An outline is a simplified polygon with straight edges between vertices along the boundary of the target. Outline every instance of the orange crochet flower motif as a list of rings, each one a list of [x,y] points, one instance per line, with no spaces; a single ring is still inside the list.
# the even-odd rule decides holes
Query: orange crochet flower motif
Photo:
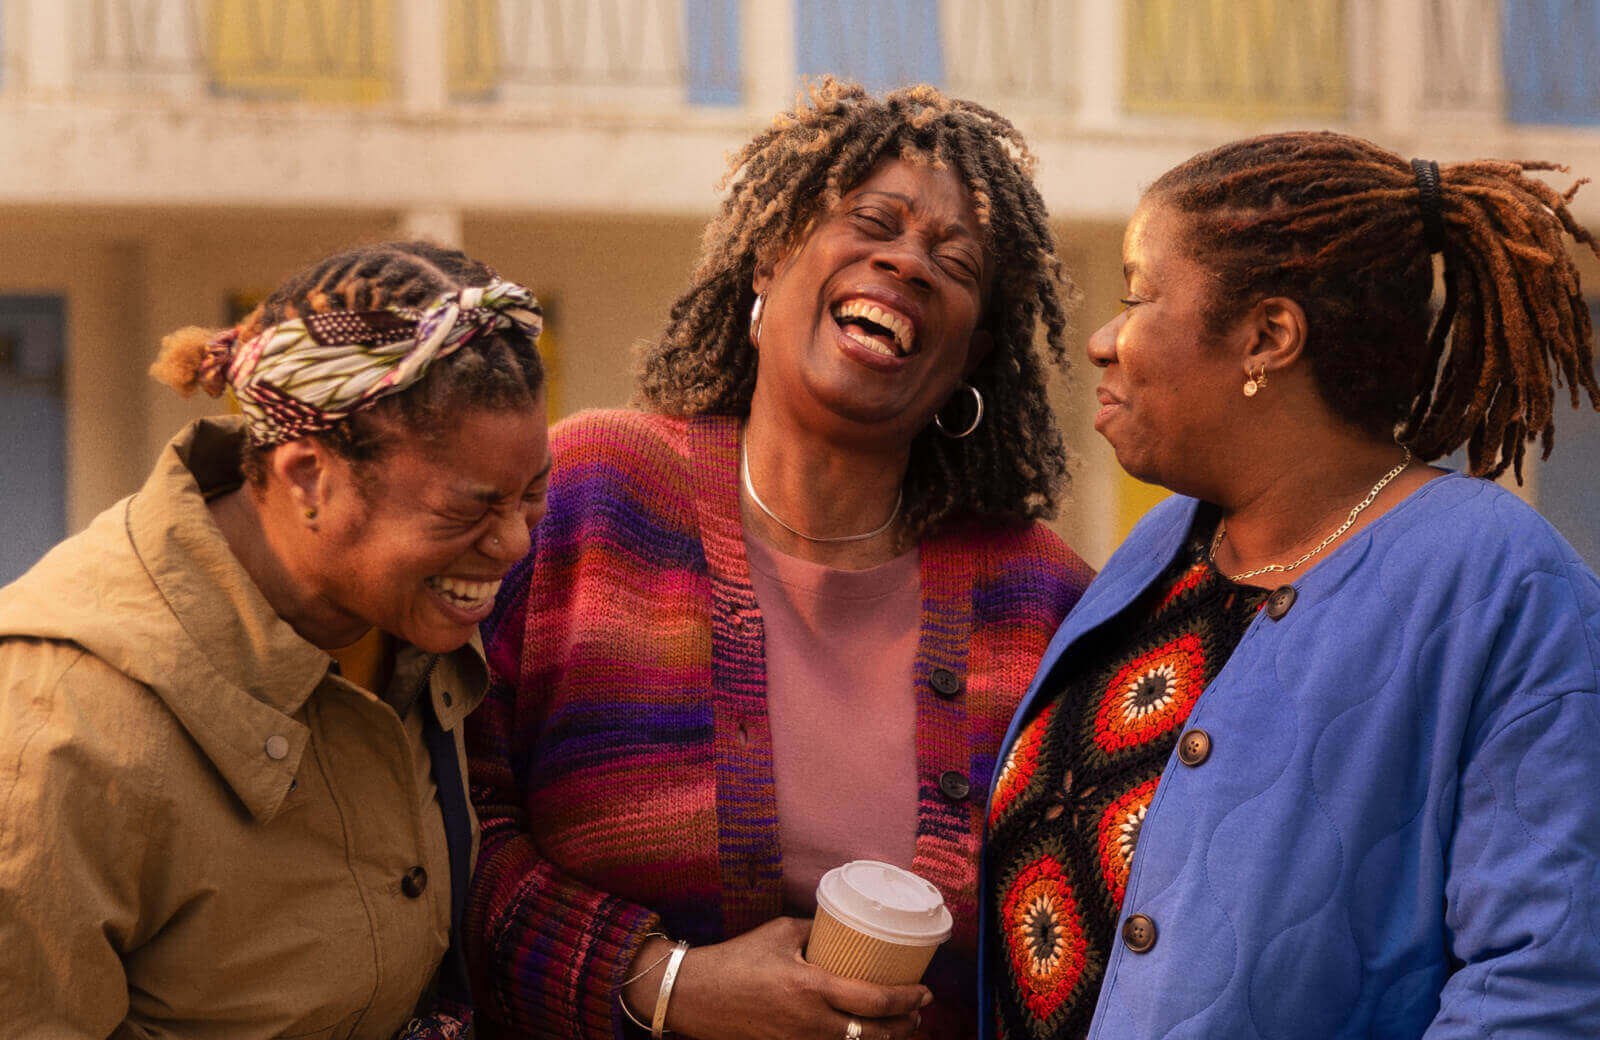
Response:
[[[1112,802],[1102,815],[1098,825],[1098,849],[1104,881],[1119,908],[1124,897],[1131,866],[1131,862],[1143,823],[1159,782],[1159,775],[1137,786]]]
[[[1024,869],[1012,884],[1002,904],[1003,926],[1014,974],[1023,987],[1023,1000],[1031,1012],[1042,1021],[1053,1015],[1074,990],[1082,976],[1086,962],[1087,945],[1072,888],[1058,860],[1046,854]]]
[[[996,783],[988,821],[991,828],[1027,786],[1031,780],[1037,765],[1040,746],[1058,702],[1052,700],[1019,734],[1003,765]]]
[[[1095,718],[1094,738],[1097,745],[1107,753],[1147,742],[1183,722],[1203,689],[1205,657],[1199,636],[1188,633],[1137,658],[1117,672],[1105,692]]]

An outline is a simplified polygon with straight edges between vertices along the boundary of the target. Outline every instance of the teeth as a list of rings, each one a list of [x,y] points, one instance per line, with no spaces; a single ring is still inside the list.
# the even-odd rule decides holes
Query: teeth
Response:
[[[481,606],[494,598],[501,585],[501,581],[485,582],[476,582],[446,577],[432,577],[426,580],[426,584],[455,604],[469,608]]]
[[[910,354],[913,345],[914,331],[909,321],[899,314],[864,299],[851,299],[839,304],[834,310],[833,314],[836,320],[858,317],[888,329],[894,337],[898,355]],[[866,345],[869,338],[852,334],[851,338]],[[893,356],[893,352],[879,348],[878,352]]]
[[[867,349],[885,356],[892,357],[897,356],[896,352],[881,341],[859,333],[852,329],[845,327],[844,332],[846,336]]]

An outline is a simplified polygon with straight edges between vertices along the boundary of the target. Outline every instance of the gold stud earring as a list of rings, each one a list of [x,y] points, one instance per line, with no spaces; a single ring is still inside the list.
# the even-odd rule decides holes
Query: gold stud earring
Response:
[[[311,520],[317,518],[318,512],[316,508],[312,507],[306,509],[304,514],[307,520]]]
[[[1243,386],[1243,394],[1247,397],[1254,397],[1266,384],[1266,368],[1264,364],[1260,368],[1259,373],[1253,374],[1247,369],[1247,378]]]

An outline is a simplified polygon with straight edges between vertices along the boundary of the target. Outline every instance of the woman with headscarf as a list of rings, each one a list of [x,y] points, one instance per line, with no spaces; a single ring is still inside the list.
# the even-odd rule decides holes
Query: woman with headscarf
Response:
[[[975,1029],[976,856],[981,814],[973,796],[993,772],[995,743],[1048,638],[1089,577],[1081,561],[1036,521],[1053,508],[1066,464],[1033,338],[1041,322],[1051,355],[1059,358],[1065,325],[1052,237],[1019,134],[996,113],[923,86],[876,98],[829,80],[733,158],[733,190],[705,235],[706,254],[659,341],[646,352],[639,392],[647,411],[582,414],[552,434],[557,475],[534,552],[507,582],[485,635],[495,683],[468,731],[474,793],[485,834],[468,927],[484,1013],[505,1035],[595,1038],[669,1032],[702,1039],[907,1037],[922,1017],[922,1036],[968,1037]],[[865,858],[909,868],[940,888],[956,928],[920,986],[883,986],[833,977],[801,960],[819,876],[833,865]]]
[[[1125,233],[1126,309],[1089,339],[1088,356],[1102,371],[1095,424],[1129,474],[1178,492],[1141,521],[1065,622],[1004,742],[1005,764],[990,796],[984,911],[986,1036],[1027,1037],[1596,1037],[1600,1024],[1600,581],[1553,529],[1515,496],[1485,479],[1522,464],[1531,439],[1551,450],[1553,383],[1598,403],[1590,317],[1564,238],[1595,248],[1561,194],[1530,175],[1550,163],[1408,161],[1365,141],[1333,133],[1285,133],[1236,142],[1183,162],[1148,189]],[[1428,465],[1465,444],[1470,476]],[[1442,260],[1443,308],[1431,308],[1437,260]]]
[[[215,334],[192,328],[170,336],[152,373],[184,392],[229,390],[244,415],[196,421],[167,446],[147,482],[0,592],[0,1013],[7,1037],[181,1037],[461,1037],[471,1015],[458,936],[476,830],[465,792],[460,722],[482,697],[488,680],[475,629],[542,512],[549,462],[537,341],[541,314],[531,293],[460,253],[418,243],[367,247],[327,259],[287,282],[237,327]]]

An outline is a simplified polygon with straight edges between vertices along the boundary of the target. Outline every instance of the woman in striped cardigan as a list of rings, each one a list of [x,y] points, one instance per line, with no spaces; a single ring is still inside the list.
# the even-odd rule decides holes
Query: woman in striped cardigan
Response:
[[[921,86],[879,98],[829,80],[734,157],[730,198],[706,233],[707,253],[660,341],[645,357],[639,395],[650,411],[581,414],[555,430],[549,508],[532,553],[506,582],[484,635],[495,681],[469,732],[473,792],[484,833],[468,928],[482,1019],[498,1035],[600,1038],[667,1031],[697,1038],[967,1037],[975,1033],[976,854],[997,742],[1055,628],[1087,583],[1088,568],[1037,521],[1053,510],[1066,461],[1044,390],[1045,364],[1063,353],[1062,275],[1023,141],[1003,117]],[[920,986],[881,986],[831,977],[800,959],[821,871],[858,857],[892,861],[935,883],[955,917],[955,931]],[[1049,357],[1033,346],[1042,320]]]

